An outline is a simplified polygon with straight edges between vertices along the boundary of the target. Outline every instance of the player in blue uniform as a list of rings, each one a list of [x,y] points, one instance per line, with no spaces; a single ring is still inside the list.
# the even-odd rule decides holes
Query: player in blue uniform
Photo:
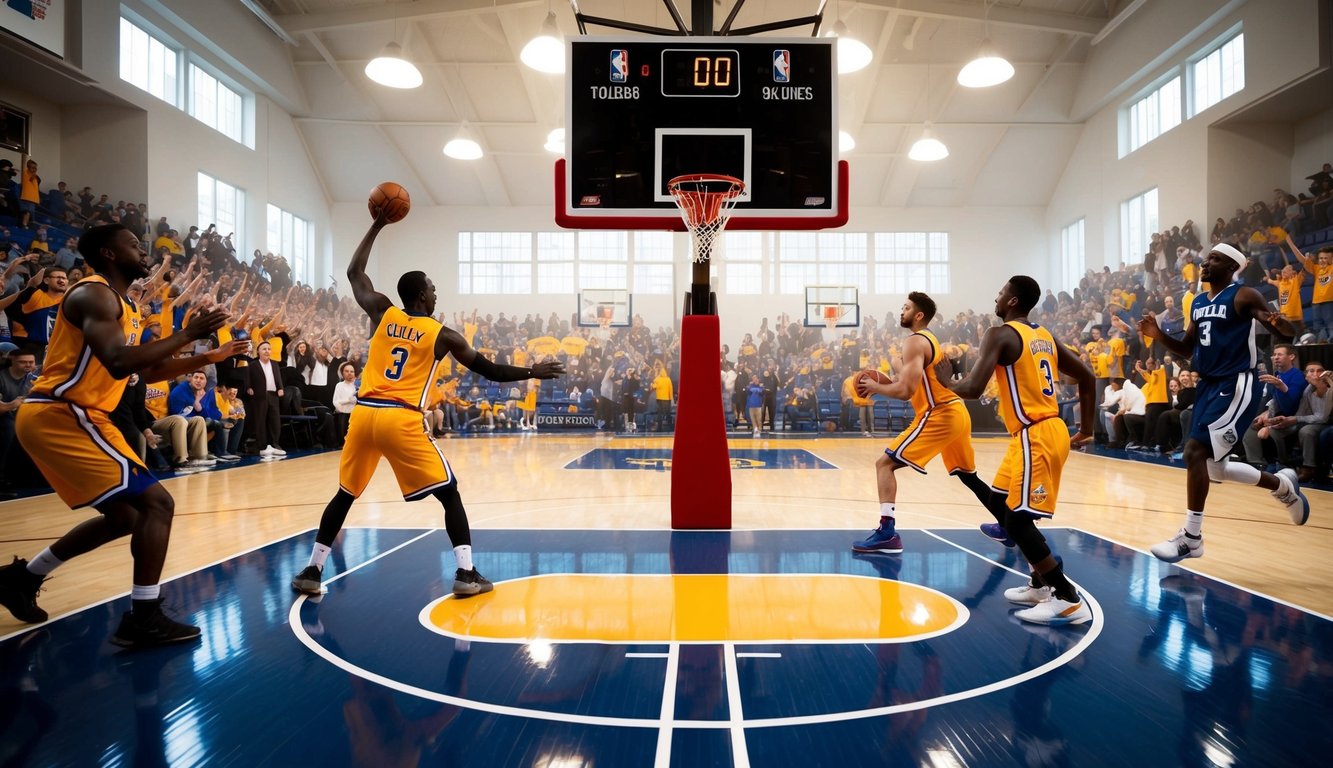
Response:
[[[1165,335],[1149,311],[1138,324],[1142,336],[1158,340],[1171,352],[1182,357],[1193,356],[1193,370],[1199,375],[1192,427],[1183,450],[1188,474],[1186,525],[1174,536],[1150,549],[1162,561],[1173,562],[1203,555],[1202,522],[1210,480],[1229,480],[1266,488],[1287,511],[1295,524],[1303,525],[1309,517],[1309,504],[1299,488],[1296,472],[1288,467],[1275,474],[1263,472],[1242,461],[1228,461],[1227,455],[1253,420],[1260,405],[1255,369],[1259,360],[1255,340],[1255,321],[1263,324],[1275,335],[1288,341],[1295,332],[1289,322],[1270,310],[1257,290],[1232,281],[1235,274],[1245,263],[1245,256],[1229,244],[1214,245],[1201,266],[1202,281],[1209,284],[1209,291],[1196,297],[1191,306],[1189,327],[1181,341]]]

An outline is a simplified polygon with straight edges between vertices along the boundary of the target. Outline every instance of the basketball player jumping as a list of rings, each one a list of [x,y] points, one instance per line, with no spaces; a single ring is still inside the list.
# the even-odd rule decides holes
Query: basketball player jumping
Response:
[[[941,383],[935,368],[945,358],[939,341],[927,327],[936,313],[936,303],[925,293],[911,292],[900,313],[900,326],[912,330],[904,345],[901,364],[894,364],[899,376],[888,384],[881,384],[868,377],[860,377],[855,385],[863,398],[875,393],[897,399],[910,399],[916,416],[910,425],[894,439],[875,463],[881,516],[879,527],[866,538],[852,544],[853,551],[863,553],[901,553],[902,539],[895,529],[896,471],[906,465],[925,475],[925,466],[937,455],[941,456],[949,474],[957,476],[984,504],[988,504],[992,495],[990,487],[978,478],[972,445],[970,416],[961,398]]]
[[[176,351],[208,337],[224,324],[228,314],[220,309],[200,313],[180,332],[147,344],[138,344],[144,326],[139,307],[125,297],[132,283],[150,273],[139,239],[124,225],[112,224],[90,229],[79,238],[78,250],[94,273],[65,292],[55,318],[43,370],[17,414],[16,430],[19,440],[60,498],[73,508],[92,506],[101,516],[80,523],[29,562],[19,559],[0,570],[0,602],[22,622],[43,622],[48,616],[35,602],[42,581],[63,562],[129,534],[133,559],[132,611],[125,614],[110,642],[127,647],[144,647],[193,640],[200,636],[200,628],[174,621],[162,611],[159,585],[174,515],[174,501],[150,473],[135,450],[131,449],[108,415],[120,401],[130,373],[151,381],[165,380],[248,351],[249,341],[232,341],[205,354],[174,358]]]
[[[1187,471],[1187,509],[1185,526],[1171,538],[1150,548],[1155,556],[1168,563],[1204,555],[1201,528],[1210,480],[1229,480],[1268,489],[1296,525],[1304,525],[1309,515],[1309,503],[1300,490],[1296,471],[1287,467],[1274,475],[1240,461],[1228,461],[1228,454],[1253,420],[1260,405],[1255,376],[1258,354],[1255,342],[1255,320],[1286,341],[1290,339],[1295,329],[1279,314],[1270,310],[1257,290],[1232,281],[1235,274],[1245,264],[1245,256],[1229,244],[1214,245],[1201,266],[1202,281],[1209,284],[1209,291],[1194,298],[1190,308],[1190,325],[1181,341],[1164,334],[1151,311],[1138,322],[1141,335],[1160,341],[1169,351],[1184,358],[1193,355],[1193,369],[1199,376],[1192,427],[1183,450]]]
[[[451,466],[431,438],[423,416],[440,361],[450,353],[461,364],[495,382],[554,378],[564,373],[563,363],[543,360],[530,368],[494,364],[471,347],[462,335],[435,320],[436,292],[433,282],[421,270],[402,274],[396,287],[404,307],[395,307],[387,297],[376,291],[365,270],[374,241],[387,222],[382,208],[352,257],[347,273],[355,299],[375,326],[357,400],[352,413],[340,463],[339,489],[324,510],[309,563],[291,582],[294,589],[309,594],[320,594],[323,565],[352,505],[368,484],[382,455],[390,462],[405,500],[412,501],[434,495],[445,508],[445,526],[458,562],[452,589],[457,596],[471,596],[492,590],[492,584],[478,573],[472,562],[470,528]]]
[[[1028,313],[1042,297],[1036,280],[1023,275],[1011,277],[997,296],[995,311],[1005,324],[989,329],[983,339],[977,365],[965,379],[952,387],[956,395],[968,399],[980,397],[992,375],[998,380],[1001,413],[1012,438],[992,485],[997,497],[1006,493],[1004,510],[992,510],[1003,527],[1033,568],[1030,584],[1005,591],[1008,601],[1032,606],[1013,614],[1023,621],[1049,625],[1078,624],[1091,620],[1091,613],[1035,525],[1034,518],[1050,518],[1054,515],[1062,469],[1072,446],[1093,440],[1095,378],[1085,364],[1043,327],[1028,321]],[[1061,372],[1078,380],[1081,428],[1072,441],[1056,401],[1056,381]]]

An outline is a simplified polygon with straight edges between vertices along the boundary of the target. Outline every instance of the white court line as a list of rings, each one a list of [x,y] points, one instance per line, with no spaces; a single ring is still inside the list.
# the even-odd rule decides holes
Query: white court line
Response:
[[[1188,561],[1182,561],[1171,565],[1190,573],[1263,598],[1282,605],[1301,611],[1328,621],[1333,621],[1333,616],[1326,615],[1319,612],[1235,583],[1211,574],[1185,567],[1183,563]],[[1169,565],[1159,560],[1149,552],[1113,538],[1081,529],[1071,527],[1067,530],[1073,530],[1097,538],[1105,540],[1139,553],[1146,555],[1154,561]]]
[[[732,746],[734,768],[750,768],[747,745],[745,739],[745,724],[742,708],[742,701],[738,676],[737,656],[734,643],[725,643],[723,647],[730,725],[730,735]]]
[[[654,768],[669,768],[671,761],[671,752],[680,650],[678,644],[673,643],[668,645],[666,672],[664,681],[663,696],[659,717],[658,739],[655,753]]]
[[[627,652],[624,658],[669,658],[670,654],[661,652]]]
[[[735,654],[737,658],[781,658],[782,654],[780,653],[764,652],[739,652]]]

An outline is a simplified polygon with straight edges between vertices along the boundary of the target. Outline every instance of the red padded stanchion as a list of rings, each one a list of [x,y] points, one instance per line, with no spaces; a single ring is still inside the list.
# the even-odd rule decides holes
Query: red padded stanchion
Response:
[[[717,315],[691,315],[682,318],[681,359],[679,393],[672,456],[672,478],[671,499],[672,527],[678,529],[729,529],[731,525],[731,481],[720,377],[720,327]]]

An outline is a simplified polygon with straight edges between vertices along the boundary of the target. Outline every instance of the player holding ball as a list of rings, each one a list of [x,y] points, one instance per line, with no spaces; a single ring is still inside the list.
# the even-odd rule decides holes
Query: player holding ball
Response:
[[[925,467],[936,455],[941,456],[949,473],[956,476],[986,505],[990,501],[991,489],[977,477],[973,449],[970,441],[971,425],[970,416],[961,398],[940,382],[936,368],[945,358],[939,341],[927,326],[937,312],[935,302],[925,293],[911,292],[902,308],[899,325],[913,332],[905,341],[902,359],[895,362],[896,379],[890,379],[879,371],[868,370],[858,373],[855,385],[860,397],[878,394],[891,398],[910,401],[916,414],[910,425],[892,440],[875,464],[881,515],[879,527],[864,539],[852,543],[853,552],[895,554],[903,551],[902,539],[895,529],[896,470],[907,466],[925,475]]]

